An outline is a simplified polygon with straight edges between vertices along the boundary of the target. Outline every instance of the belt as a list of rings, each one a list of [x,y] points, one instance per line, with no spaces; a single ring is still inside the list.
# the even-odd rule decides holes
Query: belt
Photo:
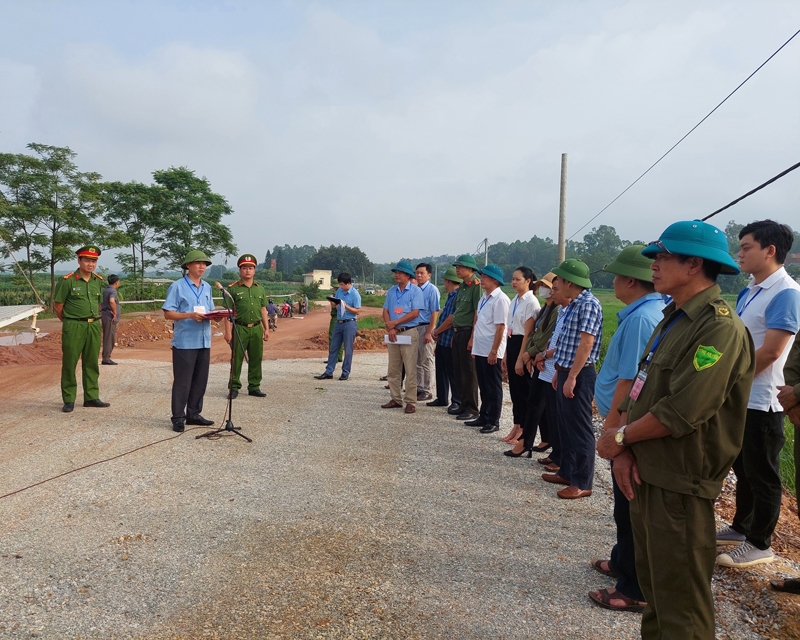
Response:
[[[337,323],[346,323],[351,321],[355,321],[355,318],[353,318],[349,319],[337,320]]]
[[[98,320],[100,318],[90,317],[88,318],[65,318],[65,320],[77,321],[82,322],[92,323]]]
[[[556,371],[567,371],[571,370],[571,367],[564,367],[556,363],[555,366]],[[584,364],[582,368],[591,367],[589,366],[594,366],[594,362],[588,362]]]
[[[418,325],[415,325],[410,327],[396,328],[396,330],[399,334],[400,333],[411,330],[411,329],[415,329]]]
[[[247,328],[251,328],[262,324],[262,321],[258,320],[260,321],[253,323],[246,323],[238,321],[235,321],[235,324],[246,327]]]
[[[453,327],[453,330],[456,332],[466,331],[469,330],[471,331],[473,327],[471,326],[465,326],[463,327]]]
[[[429,322],[425,322],[423,323],[418,323],[417,327],[426,326],[427,326],[431,323]]]

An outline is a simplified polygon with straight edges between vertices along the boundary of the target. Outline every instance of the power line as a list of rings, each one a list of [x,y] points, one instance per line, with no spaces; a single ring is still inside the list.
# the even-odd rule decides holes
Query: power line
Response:
[[[798,168],[800,168],[800,162],[799,162],[792,166],[755,188],[705,217],[701,221],[705,221],[717,214],[729,208],[753,194],[779,179]]]
[[[611,206],[646,175],[718,109],[732,96],[800,33],[799,29],[782,45],[760,65],[704,117],[681,138],[644,172],[609,203],[567,239],[570,240],[598,217]]]

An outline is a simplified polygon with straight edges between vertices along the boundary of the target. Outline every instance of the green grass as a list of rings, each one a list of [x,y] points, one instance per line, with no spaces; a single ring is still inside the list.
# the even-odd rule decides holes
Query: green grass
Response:
[[[359,329],[382,329],[386,327],[381,317],[371,316],[366,316],[368,317],[358,318],[357,325]]]
[[[367,307],[373,307],[382,308],[384,304],[385,300],[385,295],[370,295],[362,294],[361,298],[362,306]]]
[[[791,493],[796,496],[797,488],[795,484],[795,472],[794,447],[795,429],[793,425],[789,422],[788,418],[785,418],[784,425],[786,441],[784,446],[780,454],[780,471],[783,484],[786,489]]]

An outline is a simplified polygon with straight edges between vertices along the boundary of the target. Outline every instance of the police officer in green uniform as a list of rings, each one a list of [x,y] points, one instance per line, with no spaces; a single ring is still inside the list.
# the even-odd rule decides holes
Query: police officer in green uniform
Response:
[[[62,335],[62,360],[61,387],[63,404],[62,412],[73,412],[77,391],[76,368],[79,358],[82,366],[82,381],[84,396],[84,407],[107,407],[111,404],[99,400],[99,366],[98,359],[101,343],[100,315],[99,308],[105,283],[102,277],[94,273],[101,251],[93,246],[85,246],[76,251],[79,268],[61,279],[56,286],[54,300],[54,311],[63,324]]]
[[[233,301],[235,313],[235,329],[229,319],[224,322],[224,338],[234,348],[233,369],[230,392],[232,398],[236,398],[241,387],[240,377],[245,352],[248,358],[248,392],[250,396],[263,397],[267,396],[260,388],[262,373],[263,342],[269,340],[269,330],[267,310],[268,298],[264,288],[254,280],[257,261],[253,254],[244,254],[237,261],[241,279],[229,285],[228,290]]]
[[[734,310],[721,298],[717,274],[736,274],[740,270],[728,253],[725,233],[702,221],[682,221],[669,226],[660,237],[641,252],[652,259],[653,283],[657,292],[673,296],[642,355],[638,373],[628,397],[619,405],[621,427],[605,431],[598,442],[599,455],[614,460],[614,476],[630,503],[638,579],[647,603],[643,614],[641,630],[643,639],[715,639],[715,630],[711,580],[716,557],[714,502],[742,445],[747,404],[755,369],[755,351],[752,339]]]

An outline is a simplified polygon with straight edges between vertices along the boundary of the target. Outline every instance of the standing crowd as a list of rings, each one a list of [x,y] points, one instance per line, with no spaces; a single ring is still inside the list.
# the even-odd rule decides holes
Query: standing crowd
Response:
[[[617,326],[599,370],[604,313],[592,290],[589,267],[578,259],[567,259],[540,278],[524,265],[512,272],[513,300],[505,294],[503,269],[491,264],[479,269],[472,255],[460,255],[444,275],[445,298],[431,282],[432,265],[398,262],[392,270],[395,281],[384,302],[390,400],[380,406],[415,414],[418,402],[445,410],[454,419],[487,435],[498,431],[503,405],[503,374],[507,376],[513,413],[507,458],[540,455],[543,482],[558,486],[557,497],[568,501],[592,496],[596,453],[611,462],[616,542],[607,559],[591,560],[594,569],[617,580],[614,587],[589,592],[590,600],[609,610],[642,612],[642,638],[715,638],[711,578],[715,564],[738,569],[774,560],[771,544],[781,505],[780,452],[784,444],[783,417],[800,426],[800,343],[794,341],[800,326],[800,287],[782,267],[794,240],[790,227],[766,219],[746,225],[739,234],[738,263],[730,256],[724,232],[702,221],[674,222],[650,245],[626,247],[605,270],[614,275],[614,295],[625,305],[617,314]],[[165,318],[174,321],[172,427],[181,432],[186,424],[213,425],[201,415],[210,359],[211,287],[201,278],[210,261],[201,251],[191,251],[183,262],[184,277],[171,285],[163,306]],[[119,316],[115,295],[102,295],[102,278],[93,274],[100,250],[85,246],[78,251],[79,270],[64,277],[55,291],[55,312],[63,322],[62,411],[73,411],[77,387],[74,367],[82,360],[84,407],[108,407],[99,398],[100,307],[107,303],[110,327]],[[253,279],[256,259],[248,253],[238,260],[242,279],[227,289],[238,316],[224,331],[235,352],[229,394],[238,395],[243,359],[249,356],[248,393],[261,398],[261,343],[269,338],[267,294]],[[337,362],[343,363],[339,380],[349,380],[361,298],[348,273],[341,273],[331,304],[331,338],[326,370],[315,378],[332,380]],[[716,530],[713,505],[731,468],[736,476],[736,512],[730,525]],[[741,270],[752,276],[733,307],[723,299],[717,278]],[[774,589],[800,594],[800,578],[772,581]],[[603,419],[598,439],[593,421],[593,406]],[[109,348],[102,361],[112,365]],[[729,549],[717,556],[718,544]]]

